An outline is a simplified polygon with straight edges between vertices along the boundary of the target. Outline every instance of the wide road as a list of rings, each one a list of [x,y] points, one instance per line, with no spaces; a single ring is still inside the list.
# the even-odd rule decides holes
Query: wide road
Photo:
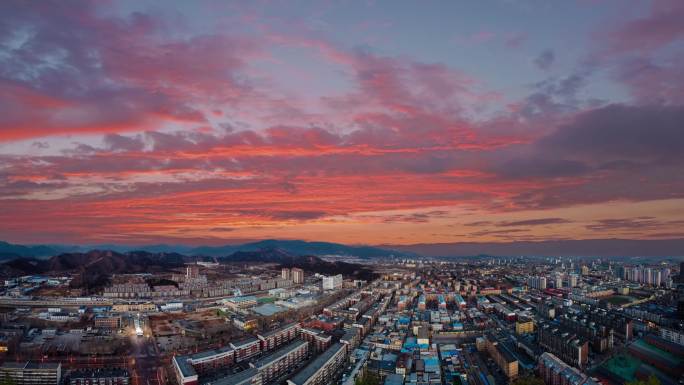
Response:
[[[163,367],[163,359],[159,353],[154,339],[150,335],[149,330],[146,326],[145,336],[138,336],[133,333],[130,334],[131,346],[130,358],[128,364],[131,369],[132,385],[161,385],[165,383],[165,371]]]

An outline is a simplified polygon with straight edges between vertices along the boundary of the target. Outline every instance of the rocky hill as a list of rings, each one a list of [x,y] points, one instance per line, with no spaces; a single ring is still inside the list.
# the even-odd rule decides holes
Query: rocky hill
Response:
[[[71,283],[72,287],[79,287],[94,290],[100,288],[109,282],[112,274],[133,273],[145,273],[169,271],[174,268],[182,267],[188,258],[182,255],[173,253],[150,253],[143,251],[139,251],[124,253],[119,253],[107,250],[92,250],[85,253],[63,253],[44,260],[29,258],[19,258],[3,263],[0,274],[7,277],[12,276],[52,273],[66,273],[77,274]]]

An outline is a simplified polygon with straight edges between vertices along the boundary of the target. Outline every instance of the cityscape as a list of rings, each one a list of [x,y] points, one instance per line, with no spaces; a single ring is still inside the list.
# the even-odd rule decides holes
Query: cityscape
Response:
[[[1,298],[0,350],[6,358],[0,368],[0,377],[18,384],[71,384],[286,385],[362,384],[411,385],[465,384],[482,385],[526,383],[576,385],[619,384],[654,379],[663,384],[679,384],[684,378],[684,262],[680,258],[654,259],[583,257],[502,257],[424,258],[378,249],[385,257],[345,256],[362,262],[339,262],[340,256],[294,256],[285,251],[289,244],[282,241],[281,248],[237,252],[225,257],[187,257],[167,253],[95,251],[60,255],[49,260],[65,264],[84,258],[110,265],[130,254],[166,260],[167,268],[153,273],[113,273],[108,281],[76,283],[87,270],[24,275],[5,279]],[[21,268],[16,262],[5,263],[15,269]]]
[[[684,0],[0,0],[0,385],[684,385]]]

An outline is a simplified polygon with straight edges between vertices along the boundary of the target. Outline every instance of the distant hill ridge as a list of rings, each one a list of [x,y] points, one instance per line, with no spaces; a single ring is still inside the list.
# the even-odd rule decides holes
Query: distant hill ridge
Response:
[[[162,244],[141,246],[109,245],[96,245],[90,246],[68,245],[18,245],[0,241],[0,260],[6,260],[24,257],[44,258],[67,252],[86,252],[92,249],[110,250],[121,253],[138,250],[154,253],[179,253],[191,256],[206,256],[217,257],[226,256],[239,251],[256,251],[272,249],[279,249],[295,255],[313,255],[320,256],[329,255],[352,256],[363,258],[383,257],[392,255],[403,256],[413,255],[413,253],[369,246],[351,246],[342,244],[326,242],[310,242],[298,240],[264,240],[255,242],[233,245],[192,247],[184,245],[166,245]]]
[[[235,245],[207,246],[167,245],[163,244],[139,246],[109,245],[82,246],[76,245],[19,245],[0,241],[0,262],[20,258],[33,258],[42,259],[64,253],[84,253],[92,249],[109,250],[120,253],[125,253],[138,250],[153,253],[177,253],[189,256],[223,257],[238,252],[249,252],[278,249],[293,255],[307,255],[324,256],[328,255],[353,256],[365,259],[390,256],[403,257],[428,256],[473,256],[480,255],[503,256],[626,256],[684,256],[684,239],[639,240],[627,239],[596,239],[574,240],[525,241],[493,243],[464,242],[403,245],[355,246],[326,242],[310,242],[298,240],[275,240],[271,239]]]
[[[152,253],[145,251],[133,251],[124,253],[108,250],[92,250],[85,253],[64,253],[45,259],[22,257],[7,261],[1,265],[0,276],[7,277],[51,273],[69,272],[77,274],[72,283],[72,287],[98,289],[109,283],[112,274],[124,274],[166,272],[183,267],[186,263],[196,261],[204,257],[187,256],[176,253]],[[342,274],[349,277],[370,280],[377,276],[371,270],[361,265],[339,261],[329,262],[318,257],[293,255],[284,250],[273,248],[256,251],[240,251],[216,259],[220,262],[225,263],[253,262],[274,263],[287,267],[298,267],[310,272],[325,274]]]
[[[637,240],[631,239],[586,239],[580,240],[519,241],[515,242],[489,243],[465,242],[405,245],[387,245],[386,247],[408,252],[417,253],[426,256],[474,256],[478,255],[501,256],[582,256],[613,257],[679,257],[684,256],[684,239]]]
[[[99,288],[107,284],[112,274],[131,273],[145,273],[167,271],[174,268],[182,267],[187,257],[174,253],[151,253],[143,251],[136,251],[125,253],[120,253],[108,250],[92,250],[85,253],[65,253],[53,256],[48,259],[39,259],[23,257],[7,261],[1,265],[0,275],[7,277],[48,273],[71,272],[77,274],[71,283],[71,287]]]

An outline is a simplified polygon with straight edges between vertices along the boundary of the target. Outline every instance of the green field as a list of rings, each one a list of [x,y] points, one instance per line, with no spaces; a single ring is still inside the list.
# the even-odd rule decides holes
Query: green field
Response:
[[[605,362],[602,366],[609,371],[619,377],[626,381],[634,381],[634,375],[641,363],[639,360],[629,355],[624,354],[620,354]]]

